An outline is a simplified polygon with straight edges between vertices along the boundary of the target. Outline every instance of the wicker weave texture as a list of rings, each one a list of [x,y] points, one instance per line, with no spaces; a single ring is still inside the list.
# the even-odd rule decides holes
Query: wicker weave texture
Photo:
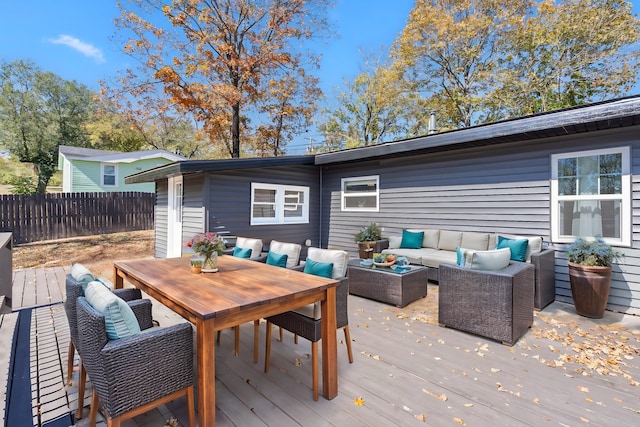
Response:
[[[351,264],[348,271],[350,286],[350,293],[356,295],[382,302],[395,305],[399,307],[403,307],[412,302],[427,295],[427,289],[428,269],[420,267],[412,267],[412,271],[400,274],[373,268],[365,268]]]
[[[104,318],[102,314],[93,309],[84,297],[79,297],[77,301],[78,326],[80,345],[80,355],[104,409],[110,418],[119,416],[131,410],[193,385],[194,381],[193,356],[193,332],[190,324],[184,323],[164,328],[158,328],[130,337],[111,341],[107,340]]]
[[[82,284],[74,279],[69,273],[66,277],[65,287],[66,291],[66,297],[64,304],[65,311],[69,325],[71,341],[77,349],[79,342],[78,336],[76,302],[77,298],[82,296]],[[141,291],[138,289],[130,288],[128,289],[117,289],[113,292],[124,300],[127,301],[132,308],[139,322],[141,329],[146,329],[152,326],[152,308],[150,300],[141,300]]]
[[[531,262],[535,268],[535,285],[534,308],[538,310],[542,309],[555,300],[555,250],[549,249],[544,251],[531,255]]]
[[[534,276],[534,266],[527,263],[511,262],[507,268],[497,271],[481,271],[444,264],[440,265],[439,300],[439,324],[486,337],[512,345],[526,332],[533,322]]]
[[[292,311],[290,311],[267,318],[268,321],[293,333],[311,341],[316,342],[321,339],[321,320],[316,320]],[[348,325],[348,296],[350,284],[349,279],[345,277],[340,279],[336,289],[336,317],[338,329]]]

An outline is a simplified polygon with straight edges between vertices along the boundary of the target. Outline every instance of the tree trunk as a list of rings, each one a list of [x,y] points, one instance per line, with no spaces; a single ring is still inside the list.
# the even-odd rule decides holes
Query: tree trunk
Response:
[[[232,110],[232,152],[231,154],[232,158],[240,158],[240,103],[233,105]]]

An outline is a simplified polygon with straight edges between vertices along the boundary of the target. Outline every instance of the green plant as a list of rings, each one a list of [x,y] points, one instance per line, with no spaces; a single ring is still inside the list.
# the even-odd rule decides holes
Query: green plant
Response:
[[[204,260],[198,259],[192,259],[190,260],[191,266],[198,267],[202,267],[203,261]]]
[[[11,192],[13,194],[35,194],[37,190],[37,186],[34,182],[33,177],[17,176],[10,180],[10,185],[12,185]]]
[[[578,238],[571,244],[567,247],[566,252],[569,262],[589,266],[597,266],[610,267],[613,261],[617,261],[623,254],[616,250],[607,243],[599,236],[594,240],[586,240],[582,238]]]
[[[371,223],[371,224],[363,228],[357,233],[355,235],[355,242],[361,242],[374,241],[381,240],[382,236],[382,232],[380,226],[375,223]]]

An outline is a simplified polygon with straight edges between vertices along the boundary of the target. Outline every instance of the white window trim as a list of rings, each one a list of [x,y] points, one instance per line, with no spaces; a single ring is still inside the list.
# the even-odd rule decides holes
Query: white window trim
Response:
[[[118,185],[118,164],[116,163],[101,163],[101,173],[100,177],[101,181],[101,186],[104,187],[117,187]],[[105,166],[113,166],[115,174],[114,175],[114,183],[113,185],[109,184],[105,184],[104,180],[105,174]]]
[[[621,230],[621,239],[604,238],[604,240],[611,245],[631,247],[631,241],[632,206],[631,175],[631,150],[629,146],[622,147],[555,154],[551,156],[552,175],[551,184],[551,227],[552,241],[559,243],[570,243],[574,241],[576,237],[596,237],[594,236],[580,236],[570,237],[560,236],[559,229],[559,201],[564,200],[576,200],[587,199],[592,200],[594,197],[600,200],[621,200],[620,214]],[[558,159],[573,158],[609,154],[614,154],[616,153],[622,154],[622,175],[621,179],[622,191],[622,195],[608,195],[558,196]]]
[[[372,175],[368,176],[345,177],[341,179],[341,211],[366,212],[378,212],[380,204],[380,188],[379,175]],[[344,190],[346,181],[366,181],[370,180],[375,180],[376,184],[376,191],[374,192],[351,193],[347,196]],[[346,207],[345,199],[346,197],[375,196],[376,198],[376,208],[363,207],[361,208],[355,207]]]
[[[251,211],[250,225],[262,225],[285,224],[298,224],[309,223],[309,187],[258,183],[251,183],[251,203],[250,207]],[[275,207],[276,211],[274,218],[254,218],[253,212],[255,189],[274,190],[276,191]],[[302,205],[302,216],[296,217],[285,217],[285,191],[295,191],[304,193],[304,202]]]

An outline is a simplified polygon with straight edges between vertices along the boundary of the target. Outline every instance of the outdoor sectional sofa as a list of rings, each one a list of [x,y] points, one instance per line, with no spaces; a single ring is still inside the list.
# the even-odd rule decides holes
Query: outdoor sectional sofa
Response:
[[[410,263],[429,267],[429,280],[439,281],[439,264],[457,264],[457,248],[471,249],[481,251],[495,249],[498,236],[502,236],[510,239],[528,239],[526,262],[530,262],[535,268],[534,278],[535,282],[534,308],[539,311],[555,299],[555,257],[553,249],[542,249],[542,237],[525,237],[499,233],[487,233],[431,229],[410,229],[406,231],[417,232],[424,232],[423,240],[420,248],[401,248],[402,236],[389,236],[389,246],[381,252],[407,257]]]

